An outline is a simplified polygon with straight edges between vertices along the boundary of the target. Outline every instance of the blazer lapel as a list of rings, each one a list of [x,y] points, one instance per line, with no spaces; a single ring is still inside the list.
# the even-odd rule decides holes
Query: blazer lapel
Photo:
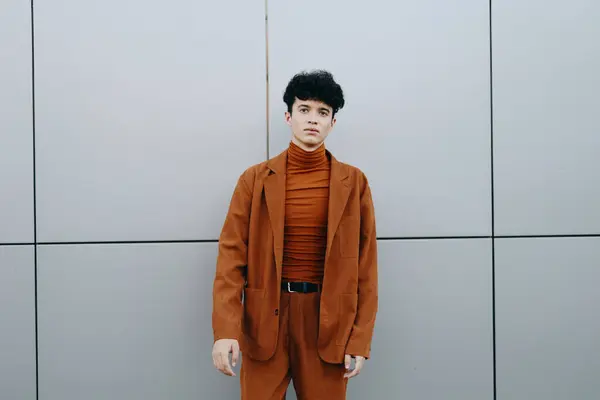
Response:
[[[331,246],[336,233],[347,202],[350,194],[350,186],[348,182],[348,172],[346,167],[338,161],[330,153],[331,161],[330,184],[330,189],[328,211],[328,224],[327,237],[326,260],[329,258]]]
[[[269,174],[264,181],[265,195],[269,218],[273,233],[274,245],[274,251],[276,263],[278,282],[281,278],[283,257],[285,213],[286,181],[286,172],[287,150],[270,160],[267,164],[270,170]]]

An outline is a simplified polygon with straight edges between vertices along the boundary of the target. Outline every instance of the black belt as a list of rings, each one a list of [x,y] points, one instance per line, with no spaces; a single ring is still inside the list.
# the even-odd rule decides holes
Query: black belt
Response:
[[[283,292],[293,293],[292,292],[306,293],[321,292],[321,286],[322,285],[308,282],[282,282],[281,288]]]

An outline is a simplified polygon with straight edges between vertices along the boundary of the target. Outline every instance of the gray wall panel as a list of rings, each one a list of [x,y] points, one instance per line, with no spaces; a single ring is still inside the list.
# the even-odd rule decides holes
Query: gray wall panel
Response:
[[[454,240],[408,241],[380,241],[380,309],[372,349],[372,359],[367,362],[363,373],[349,383],[349,399],[402,399],[493,400],[491,240]]]
[[[168,241],[161,244],[40,245],[38,256],[38,340],[36,344],[35,248],[9,244],[34,241],[31,2],[7,0],[0,6],[0,359],[0,399],[36,400],[36,345],[39,349],[39,400],[91,400],[236,399],[240,396],[239,379],[222,376],[212,365],[212,291],[217,243],[169,243],[174,240],[217,239],[238,176],[249,166],[284,150],[291,139],[281,95],[289,79],[300,70],[322,68],[332,71],[345,90],[347,102],[327,145],[339,159],[363,169],[372,184],[380,237],[491,235],[491,226],[489,1],[466,0],[458,4],[427,0],[419,2],[347,2],[236,0],[232,2],[177,0],[173,2],[55,0],[35,3],[35,59],[37,223],[39,241]],[[598,47],[600,5],[592,0],[508,2],[492,1],[495,231],[496,235],[599,234],[600,139],[597,127],[600,57]],[[492,240],[482,239],[380,240],[380,308],[371,355],[362,374],[350,382],[348,399],[404,399],[493,400]],[[596,399],[600,364],[596,357],[600,325],[597,321],[600,238],[497,239],[495,250],[497,400]],[[268,12],[268,35],[265,39],[265,4]],[[297,399],[290,385],[289,399]]]
[[[3,0],[0,13],[0,191],[0,243],[33,242],[33,138],[31,25],[31,10],[29,2],[14,0]]]
[[[34,253],[33,246],[0,246],[0,393],[0,398],[5,399],[36,400],[35,339],[35,296],[34,273]]]
[[[269,6],[270,152],[273,156],[287,147],[290,137],[289,128],[284,122],[283,92],[289,79],[300,70],[320,68],[330,69],[345,90],[347,105],[339,115],[338,122],[328,141],[328,146],[338,158],[360,167],[371,180],[377,209],[382,217],[379,226],[380,236],[488,235],[491,231],[490,198],[490,121],[488,1],[465,0],[459,5],[430,0],[417,2],[392,2],[379,0],[372,2],[326,2],[310,0],[292,9],[286,1],[270,1]]]
[[[203,394],[212,398],[232,398],[240,393],[237,378],[229,379],[216,373],[210,361],[210,292],[216,245],[126,245],[41,247],[39,256],[40,344],[40,393],[49,399],[94,398],[160,398],[168,393],[183,399]],[[349,398],[362,398],[371,392],[371,398],[383,398],[392,391],[404,397],[426,398],[444,395],[447,399],[488,398],[491,394],[491,290],[490,247],[488,241],[381,242],[381,309],[373,349],[373,357],[362,374],[351,383]]]
[[[41,246],[38,255],[38,291],[40,398],[45,400],[106,399],[151,400],[178,399],[226,399],[239,397],[239,383],[221,374],[212,365],[211,291],[217,248],[216,244],[158,244],[151,245]]]
[[[600,53],[598,49],[600,3],[589,0],[560,1],[534,0],[528,1],[508,0],[492,2],[493,30],[495,194],[496,233],[513,235],[524,234],[559,234],[600,233],[600,214],[597,207],[600,202],[600,138],[597,119],[600,102],[598,95],[600,91]]]
[[[597,318],[600,293],[597,286],[600,279],[600,238],[548,238],[544,239],[501,239],[496,242],[496,301],[497,383],[499,400],[535,400],[596,399],[600,390],[600,362],[598,356],[600,325]]]
[[[45,241],[215,239],[218,235],[233,187],[239,174],[250,165],[264,160],[266,155],[266,111],[264,2],[258,0],[226,2],[179,0],[172,2],[150,2],[138,0],[92,2],[57,0],[36,5],[36,82],[38,215],[39,239]]]

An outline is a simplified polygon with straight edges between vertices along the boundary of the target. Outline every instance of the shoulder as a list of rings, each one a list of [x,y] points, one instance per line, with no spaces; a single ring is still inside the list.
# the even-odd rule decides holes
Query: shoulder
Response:
[[[252,165],[246,168],[241,174],[239,178],[249,189],[254,187],[257,180],[263,180],[267,177],[274,166],[281,168],[282,162],[285,162],[285,151],[269,159]]]
[[[358,179],[368,180],[367,179],[366,174],[364,173],[362,169],[354,165],[342,162],[340,162],[346,169],[347,170],[349,175]]]
[[[240,174],[239,179],[239,183],[243,184],[248,190],[254,187],[255,182],[257,177],[261,175],[262,171],[266,170],[267,166],[267,161],[255,164],[248,167]]]
[[[367,176],[363,170],[359,167],[342,161],[336,160],[345,171],[350,181],[354,186],[358,187],[361,192],[369,185],[369,182]]]
[[[265,161],[252,165],[248,167],[242,172],[240,177],[246,179],[254,179],[255,177],[268,169],[267,164],[268,166],[268,161]]]

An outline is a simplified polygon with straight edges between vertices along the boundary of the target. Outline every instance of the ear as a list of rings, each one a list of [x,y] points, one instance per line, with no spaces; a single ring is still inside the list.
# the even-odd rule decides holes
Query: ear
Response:
[[[291,113],[286,111],[285,114],[285,122],[290,126],[292,125],[291,118]]]
[[[333,128],[337,121],[335,117],[333,119],[332,117],[331,123],[331,127]]]

